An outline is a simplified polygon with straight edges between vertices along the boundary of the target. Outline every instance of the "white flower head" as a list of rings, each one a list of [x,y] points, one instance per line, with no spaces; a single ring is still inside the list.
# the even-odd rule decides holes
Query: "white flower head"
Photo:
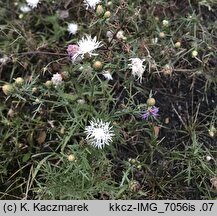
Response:
[[[40,0],[26,0],[26,1],[29,7],[30,6],[32,8],[38,7],[37,6]]]
[[[86,6],[86,10],[89,8],[95,9],[97,4],[101,2],[101,0],[84,0],[84,5]]]
[[[144,59],[136,58],[132,58],[128,60],[132,61],[130,62],[132,63],[127,65],[131,68],[129,69],[132,69],[132,74],[135,78],[136,75],[140,81],[141,84],[142,80],[142,77],[145,70],[145,65],[144,67],[143,62],[146,60]]]
[[[29,6],[25,5],[21,5],[20,7],[20,11],[24,13],[27,13],[31,11],[31,8]]]
[[[74,23],[69,23],[68,25],[68,29],[69,33],[75,35],[76,34],[78,29],[78,25]]]
[[[107,80],[113,80],[113,78],[110,72],[109,71],[105,71],[104,70],[103,75]]]
[[[55,74],[54,74],[51,80],[54,85],[56,86],[62,84],[63,82],[61,74],[57,73]]]
[[[112,142],[112,138],[114,135],[114,131],[113,133],[112,127],[108,126],[110,125],[110,122],[103,122],[102,120],[96,119],[97,120],[90,121],[90,126],[86,126],[85,128],[85,132],[87,135],[86,139],[90,141],[90,142],[94,147],[102,149],[105,145],[109,145],[110,142]]]
[[[102,46],[101,42],[98,42],[96,36],[92,39],[90,35],[86,35],[86,39],[85,37],[81,37],[83,38],[77,42],[77,44],[79,48],[78,52],[73,56],[73,59],[76,59],[80,54],[82,59],[83,58],[85,54],[89,54],[90,56],[94,55],[93,56],[99,55],[97,54],[92,52],[96,49]]]

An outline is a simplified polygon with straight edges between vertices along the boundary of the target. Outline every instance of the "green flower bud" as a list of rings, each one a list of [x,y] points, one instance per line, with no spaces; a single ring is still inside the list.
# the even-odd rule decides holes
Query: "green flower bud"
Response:
[[[22,86],[24,83],[24,79],[21,77],[17,77],[15,80],[15,84],[18,86]]]
[[[10,95],[14,93],[14,87],[10,84],[6,84],[2,86],[2,91],[3,91],[5,95]]]

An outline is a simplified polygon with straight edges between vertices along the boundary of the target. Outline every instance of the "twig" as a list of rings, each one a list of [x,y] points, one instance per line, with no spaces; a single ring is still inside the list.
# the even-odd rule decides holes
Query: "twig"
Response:
[[[59,53],[48,52],[42,51],[31,51],[27,52],[23,52],[19,53],[11,54],[11,58],[12,56],[21,55],[28,55],[43,54],[48,55],[63,56],[67,56],[67,54]]]

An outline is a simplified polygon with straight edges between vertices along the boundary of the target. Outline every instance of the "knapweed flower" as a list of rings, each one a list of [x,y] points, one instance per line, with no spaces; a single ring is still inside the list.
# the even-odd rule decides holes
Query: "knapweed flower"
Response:
[[[130,62],[132,63],[127,65],[131,68],[129,69],[132,69],[132,74],[134,77],[137,76],[141,84],[143,74],[145,70],[145,66],[143,64],[144,60],[145,61],[144,59],[136,58],[132,58],[128,60],[132,61]]]
[[[144,112],[142,116],[144,120],[145,119],[146,119],[150,116],[152,116],[156,118],[158,114],[159,108],[158,108],[154,106],[150,106],[152,107],[148,107],[146,111]]]
[[[78,25],[74,23],[69,23],[68,25],[68,29],[66,29],[70,32],[68,33],[75,35],[76,34],[78,29]]]
[[[84,5],[86,6],[86,10],[89,8],[95,9],[97,4],[98,4],[102,1],[100,0],[84,0]]]
[[[61,74],[57,73],[55,74],[54,74],[51,80],[54,85],[57,86],[63,83],[63,80]]]
[[[90,56],[94,55],[93,56],[99,55],[97,54],[92,52],[96,49],[102,46],[101,42],[98,42],[96,36],[92,39],[91,36],[87,35],[86,34],[86,39],[85,37],[81,37],[83,38],[77,42],[77,44],[79,48],[78,52],[73,56],[73,59],[76,59],[80,54],[82,59],[83,58],[85,54],[89,54]]]
[[[111,73],[108,71],[104,71],[103,74],[104,77],[108,80],[113,80]]]
[[[70,45],[68,45],[67,50],[68,56],[71,58],[73,58],[74,55],[78,53],[79,49],[78,45],[74,44]]]
[[[32,8],[38,7],[37,6],[39,2],[39,0],[26,0],[26,1],[29,7],[30,6]]]
[[[31,11],[31,8],[29,6],[25,5],[21,5],[20,7],[20,11],[24,13],[27,13]]]
[[[85,127],[85,132],[87,135],[86,139],[90,141],[91,145],[95,146],[94,147],[102,149],[105,145],[109,145],[109,144],[112,140],[113,135],[114,137],[114,133],[113,131],[111,126],[110,128],[110,122],[103,122],[102,120],[96,119],[97,120],[90,121],[90,125]]]

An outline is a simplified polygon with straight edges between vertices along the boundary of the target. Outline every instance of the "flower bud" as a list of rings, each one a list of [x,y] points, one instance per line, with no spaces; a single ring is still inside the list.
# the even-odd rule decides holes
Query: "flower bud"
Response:
[[[154,106],[156,102],[154,98],[148,98],[146,102],[148,106]]]
[[[47,88],[51,88],[53,84],[54,83],[50,80],[46,81],[45,85]]]
[[[110,18],[111,14],[111,12],[110,11],[106,11],[104,14],[104,16],[103,16],[105,19]]]
[[[168,27],[169,25],[169,21],[167,20],[163,20],[162,23],[164,27]]]
[[[70,75],[68,71],[63,71],[62,73],[61,71],[61,75],[63,79],[64,80],[69,80],[70,76]]]
[[[129,159],[129,161],[132,165],[136,164],[136,160],[134,159]]]
[[[68,155],[67,159],[72,162],[73,160],[74,162],[76,158],[75,157],[73,154],[69,154],[71,155]]]
[[[19,19],[22,19],[24,16],[24,14],[19,14],[18,18],[19,16]]]
[[[138,181],[131,181],[129,185],[129,187],[130,191],[134,192],[138,192],[141,187],[141,186]]]
[[[112,4],[112,1],[108,1],[107,4],[107,6],[112,6],[113,2]]]
[[[163,69],[163,74],[166,75],[171,75],[173,71],[173,68],[168,64],[166,64]]]
[[[193,50],[191,54],[194,59],[198,54],[199,53],[195,50]]]
[[[103,67],[103,65],[101,61],[95,61],[93,65],[93,68],[96,70],[101,70]]]
[[[35,93],[39,90],[35,87],[32,88],[32,93]]]
[[[21,77],[17,77],[15,80],[15,84],[18,86],[22,86],[24,83],[24,79]]]
[[[101,16],[104,12],[104,10],[102,6],[103,5],[98,5],[96,9],[96,12],[97,16]]]
[[[137,169],[140,170],[142,169],[142,165],[138,164],[140,165],[137,165]]]
[[[181,43],[179,42],[180,41],[176,42],[174,46],[176,47],[174,48],[180,48],[181,47]]]
[[[13,94],[14,90],[13,86],[10,84],[6,84],[2,86],[2,91],[3,91],[5,95],[9,95]]]
[[[209,133],[210,137],[214,137],[217,131],[217,129],[212,125],[209,130]]]

